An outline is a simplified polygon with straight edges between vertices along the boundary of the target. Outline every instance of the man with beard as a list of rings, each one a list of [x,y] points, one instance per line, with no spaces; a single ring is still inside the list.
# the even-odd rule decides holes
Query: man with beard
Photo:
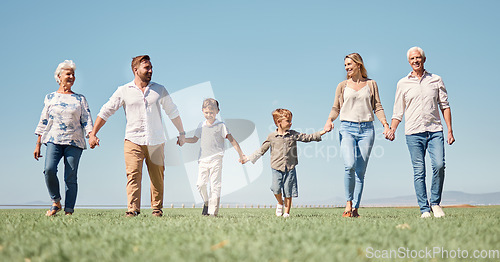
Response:
[[[127,179],[127,187],[128,210],[125,216],[132,217],[140,215],[142,168],[145,159],[151,182],[151,206],[153,210],[153,216],[162,217],[164,182],[164,146],[166,139],[163,129],[161,117],[161,109],[163,109],[179,132],[178,144],[183,146],[185,137],[183,125],[176,106],[164,86],[151,82],[152,74],[152,66],[149,55],[141,55],[133,58],[131,65],[135,77],[133,81],[118,88],[107,103],[103,105],[97,117],[93,130],[90,134],[89,143],[91,148],[99,145],[99,139],[95,136],[108,119],[112,115],[122,106],[126,116],[126,131],[124,145],[124,151]]]

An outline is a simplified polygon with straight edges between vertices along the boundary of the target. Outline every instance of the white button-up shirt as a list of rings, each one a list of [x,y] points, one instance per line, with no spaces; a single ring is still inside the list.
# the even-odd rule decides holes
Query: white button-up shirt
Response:
[[[167,142],[161,117],[161,110],[162,108],[171,120],[179,116],[179,113],[177,109],[165,87],[154,82],[150,82],[143,93],[133,81],[118,88],[110,98],[108,102],[102,106],[98,116],[107,121],[109,117],[115,113],[119,108],[123,106],[126,117],[126,130],[125,139],[130,141],[138,145],[155,145]]]
[[[425,71],[421,79],[410,74],[400,80],[397,85],[393,114],[392,118],[401,121],[405,113],[405,134],[408,135],[425,132],[437,132],[443,130],[440,118],[439,111],[450,107],[448,101],[447,91],[440,76]]]

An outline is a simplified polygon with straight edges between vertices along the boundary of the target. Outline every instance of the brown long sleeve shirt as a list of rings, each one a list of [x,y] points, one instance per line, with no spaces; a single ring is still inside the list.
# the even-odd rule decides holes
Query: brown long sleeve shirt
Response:
[[[260,149],[256,150],[248,159],[254,163],[271,148],[271,168],[284,172],[292,169],[298,164],[297,145],[296,141],[306,142],[317,141],[321,141],[321,131],[311,134],[300,133],[294,130],[288,130],[284,135],[280,135],[277,131],[271,132],[263,143]]]

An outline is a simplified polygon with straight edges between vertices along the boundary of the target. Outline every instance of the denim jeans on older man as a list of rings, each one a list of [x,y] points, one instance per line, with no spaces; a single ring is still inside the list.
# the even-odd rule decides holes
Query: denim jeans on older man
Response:
[[[78,187],[77,184],[77,173],[79,162],[83,149],[70,145],[61,145],[48,142],[47,146],[44,173],[46,183],[51,200],[55,203],[60,201],[61,199],[59,183],[57,176],[57,167],[60,160],[64,157],[64,163],[65,167],[64,170],[65,192],[65,206],[64,208],[65,212],[73,213],[76,200]]]
[[[429,153],[433,174],[432,178],[430,202],[431,206],[439,205],[441,201],[441,197],[443,188],[445,163],[444,156],[444,144],[443,131],[437,132],[424,132],[410,135],[406,135],[406,141],[410,154],[414,172],[414,185],[417,198],[421,213],[430,212],[430,208],[427,195],[426,184],[425,156],[427,149]]]
[[[345,174],[344,178],[346,199],[348,201],[353,201],[353,208],[359,208],[364,184],[364,179],[367,166],[372,147],[373,147],[375,134],[373,122],[357,122],[341,121],[339,133],[340,143],[340,148],[344,162],[345,170]]]

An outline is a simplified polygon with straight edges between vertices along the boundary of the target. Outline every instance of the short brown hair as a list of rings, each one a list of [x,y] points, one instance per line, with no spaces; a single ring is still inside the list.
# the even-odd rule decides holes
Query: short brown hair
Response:
[[[140,55],[142,56],[137,56],[133,58],[131,64],[132,70],[134,73],[134,68],[138,67],[143,61],[150,61],[150,59],[149,55]]]
[[[293,115],[292,114],[290,110],[286,109],[278,108],[279,109],[275,109],[272,113],[273,119],[275,123],[276,126],[278,126],[278,122],[279,122],[284,119],[286,119],[291,120]]]
[[[212,98],[208,98],[204,100],[202,105],[202,109],[208,108],[209,109],[220,111],[219,106],[219,105],[218,101]]]

